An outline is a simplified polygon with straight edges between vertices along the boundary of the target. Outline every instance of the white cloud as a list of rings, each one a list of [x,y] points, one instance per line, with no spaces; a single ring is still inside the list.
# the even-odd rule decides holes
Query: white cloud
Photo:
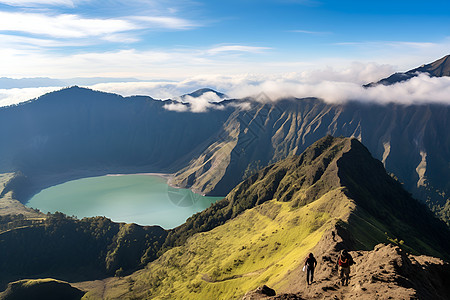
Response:
[[[136,29],[140,28],[129,21],[118,19],[94,19],[83,18],[77,15],[69,14],[51,15],[31,13],[5,12],[0,12],[0,31],[15,31],[39,35],[43,35],[60,38],[80,38],[94,36],[99,36]]]
[[[0,11],[0,32],[8,32],[4,37],[10,36],[10,40],[14,39],[18,42],[22,41],[26,45],[32,43],[37,46],[46,47],[45,43],[39,41],[43,41],[42,36],[46,36],[52,39],[46,43],[54,47],[82,46],[84,42],[80,39],[95,38],[110,42],[131,43],[141,40],[137,37],[139,30],[146,29],[154,29],[184,30],[193,28],[200,25],[185,19],[174,17],[157,16],[110,18],[87,18],[74,14],[27,13],[23,12],[12,12]],[[34,36],[36,37],[23,37],[8,33],[13,32]],[[58,39],[66,39],[63,41],[58,41]],[[77,39],[77,44],[72,40]]]
[[[328,81],[351,82],[360,84],[364,84],[377,81],[382,78],[384,78],[396,72],[396,70],[392,65],[384,64],[379,64],[371,62],[367,63],[353,62],[349,66],[340,69],[336,69],[330,66],[328,66],[322,69],[314,69],[301,72],[298,77],[292,79],[299,81],[313,83],[313,82]]]
[[[189,110],[189,107],[187,105],[180,103],[176,103],[173,102],[171,103],[166,104],[163,106],[166,110],[180,112],[185,112]]]
[[[427,103],[438,103],[450,105],[450,77],[435,77],[431,78],[424,74],[407,81],[388,86],[381,85],[367,89],[356,83],[348,82],[325,81],[313,83],[294,82],[289,78],[285,78],[281,77],[276,79],[262,80],[259,82],[247,83],[243,82],[228,92],[233,97],[240,98],[251,95],[257,95],[263,92],[273,101],[288,97],[295,97],[299,98],[310,97],[315,97],[323,99],[329,103],[342,103],[348,101],[358,101],[383,104],[392,103],[410,104]]]
[[[73,7],[74,5],[74,1],[68,0],[0,0],[0,3],[6,4],[12,6],[36,6],[49,5],[62,6],[66,6]]]
[[[258,47],[242,45],[224,45],[222,46],[218,46],[207,50],[207,53],[212,54],[216,54],[224,52],[241,52],[256,53],[260,53],[271,48],[266,47]]]
[[[41,87],[37,88],[24,88],[4,89],[0,89],[0,107],[5,106],[13,105],[22,102],[36,98],[46,93],[61,89],[61,87]]]
[[[142,26],[150,29],[153,27],[160,28],[173,29],[182,30],[194,28],[200,25],[192,21],[185,19],[175,17],[159,16],[137,16],[130,19],[135,20]]]
[[[302,30],[292,30],[289,32],[300,33],[316,35],[322,35],[331,34],[331,32],[318,31]]]
[[[38,38],[0,34],[0,38],[3,48],[15,49],[15,51],[20,51],[25,49],[29,49],[40,50],[43,48],[48,48],[67,47],[78,46],[89,45],[89,43],[84,41],[82,42],[78,41],[76,42],[68,40],[59,40]]]
[[[185,96],[182,101],[189,103],[189,107],[191,112],[198,113],[202,113],[206,112],[211,109],[218,109],[220,110],[225,108],[221,105],[215,104],[212,103],[218,102],[222,99],[216,94],[212,92],[206,92],[199,97]]]

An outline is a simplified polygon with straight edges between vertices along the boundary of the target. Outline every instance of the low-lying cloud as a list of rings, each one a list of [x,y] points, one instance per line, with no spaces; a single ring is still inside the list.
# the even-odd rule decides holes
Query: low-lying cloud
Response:
[[[348,82],[324,81],[315,83],[308,83],[294,82],[291,80],[270,80],[249,84],[243,84],[234,88],[228,93],[238,98],[250,95],[256,95],[263,92],[273,101],[289,97],[303,98],[308,97],[314,97],[322,99],[329,103],[342,103],[348,101],[356,101],[385,104],[390,103],[412,104],[429,103],[433,103],[450,104],[450,77],[430,77],[425,74],[422,74],[407,81],[388,86],[380,85],[369,88],[365,88],[356,83]]]
[[[0,89],[0,107],[13,105],[33,99],[47,93],[61,89],[61,87],[39,87],[35,88],[22,88],[4,89]]]
[[[369,81],[347,80],[358,76],[347,72],[334,72],[328,73],[323,70],[307,73],[293,73],[268,76],[264,75],[208,76],[200,76],[181,81],[137,82],[114,82],[92,85],[87,87],[97,90],[115,93],[125,96],[140,95],[147,95],[157,99],[172,99],[177,102],[166,103],[165,108],[172,111],[201,113],[213,109],[223,109],[224,107],[215,103],[223,100],[212,92],[205,93],[200,97],[195,98],[190,96],[178,97],[201,88],[208,87],[224,93],[233,99],[238,99],[257,96],[263,93],[268,97],[255,98],[260,101],[276,101],[280,99],[292,97],[300,98],[311,97],[319,98],[329,103],[342,103],[348,101],[357,101],[382,104],[393,103],[409,104],[436,103],[450,105],[450,77],[430,77],[423,73],[407,81],[388,86],[379,85],[371,88],[365,88],[361,85]],[[0,106],[4,106],[19,103],[39,96],[47,92],[59,89],[62,87],[47,87],[43,88],[7,89],[0,89]],[[389,67],[383,68],[380,73],[388,71]],[[366,74],[370,67],[362,69]]]

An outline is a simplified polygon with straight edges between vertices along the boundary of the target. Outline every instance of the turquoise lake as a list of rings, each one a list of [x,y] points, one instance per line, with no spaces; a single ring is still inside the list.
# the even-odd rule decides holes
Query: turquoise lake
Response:
[[[27,203],[28,207],[37,208],[44,213],[58,211],[70,216],[75,216],[79,218],[97,216],[104,216],[116,222],[136,223],[140,225],[159,225],[166,229],[173,228],[184,223],[186,219],[194,214],[203,210],[224,197],[209,197],[198,195],[187,189],[176,189],[167,185],[167,180],[161,177],[153,175],[107,175],[109,176],[92,177],[71,181],[45,189],[36,195]]]

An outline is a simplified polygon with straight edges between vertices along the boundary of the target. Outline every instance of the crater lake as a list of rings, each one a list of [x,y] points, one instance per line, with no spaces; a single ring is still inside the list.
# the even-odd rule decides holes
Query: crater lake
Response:
[[[28,207],[36,208],[45,213],[58,211],[70,216],[75,216],[79,218],[97,216],[104,216],[116,222],[136,223],[140,225],[159,225],[166,229],[170,229],[182,224],[192,215],[205,209],[224,197],[210,197],[197,194],[188,189],[173,188],[167,184],[167,179],[157,175],[110,175],[85,178],[71,181],[47,188],[32,197],[27,204]]]

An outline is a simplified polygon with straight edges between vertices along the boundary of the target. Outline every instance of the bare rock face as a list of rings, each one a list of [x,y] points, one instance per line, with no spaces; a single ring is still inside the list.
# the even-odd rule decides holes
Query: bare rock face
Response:
[[[59,299],[74,300],[78,300],[82,298],[85,292],[73,287],[66,282],[60,281],[53,279],[41,279],[37,280],[22,280],[10,283],[5,291],[0,294],[0,299],[5,300],[19,300],[23,299],[44,300],[55,300]]]

